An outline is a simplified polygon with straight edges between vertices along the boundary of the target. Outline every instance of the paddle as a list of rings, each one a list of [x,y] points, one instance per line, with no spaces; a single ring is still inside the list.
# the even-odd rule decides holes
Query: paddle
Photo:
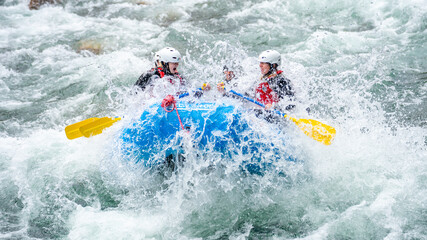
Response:
[[[113,125],[113,124],[121,119],[120,117],[112,118],[108,117],[104,117],[100,118],[94,117],[95,118],[90,118],[70,125],[65,128],[66,137],[71,140],[77,138],[84,136],[88,138],[92,136],[100,134],[105,129]],[[178,98],[182,98],[190,95],[186,92],[178,96]],[[201,90],[201,88],[200,88],[196,90]]]
[[[326,145],[331,145],[332,141],[336,134],[336,130],[332,127],[313,119],[298,119],[287,115],[277,110],[271,110],[278,114],[293,121],[305,134],[313,139]],[[229,91],[234,94],[258,105],[265,108],[265,105],[255,100],[245,96],[232,90]]]
[[[83,136],[86,136],[84,137],[88,138],[95,135],[101,134],[104,129],[109,127],[113,125],[113,124],[121,119],[120,117],[114,118],[106,117],[104,117],[80,127],[79,129]]]
[[[71,140],[77,138],[84,136],[87,137],[93,136],[102,133],[102,130],[109,127],[114,123],[120,120],[122,118],[116,117],[118,118],[111,118],[107,117],[99,118],[94,117],[96,118],[90,118],[74,124],[70,125],[65,128],[65,131],[67,138]]]
[[[82,137],[83,135],[80,130],[80,127],[93,122],[100,118],[94,118],[90,118],[68,126],[65,129],[65,131],[67,138],[71,140],[77,138]]]

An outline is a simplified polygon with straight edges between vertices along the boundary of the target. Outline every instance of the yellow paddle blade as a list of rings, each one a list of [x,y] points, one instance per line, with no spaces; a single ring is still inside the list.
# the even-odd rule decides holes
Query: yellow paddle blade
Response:
[[[79,128],[82,135],[88,138],[88,137],[100,134],[104,129],[109,127],[113,125],[116,122],[120,120],[121,120],[121,118],[117,118],[103,117],[104,118],[97,119],[97,120],[83,126],[82,126]]]
[[[297,119],[286,115],[283,117],[286,117],[293,121],[305,134],[313,139],[326,145],[330,145],[336,134],[336,130],[332,127],[322,123],[316,120],[310,119]]]
[[[80,131],[80,127],[90,123],[100,118],[91,118],[75,123],[66,127],[65,130],[65,131],[67,138],[71,140],[77,138],[82,137],[83,135]]]

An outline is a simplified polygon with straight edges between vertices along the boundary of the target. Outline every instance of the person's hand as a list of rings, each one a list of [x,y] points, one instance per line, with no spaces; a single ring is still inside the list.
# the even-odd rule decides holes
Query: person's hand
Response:
[[[210,84],[209,83],[205,83],[203,84],[201,89],[205,91],[209,91],[211,88]]]
[[[224,71],[225,77],[226,80],[229,81],[235,77],[234,72],[232,71]]]
[[[224,92],[225,90],[225,84],[222,82],[217,84],[217,88],[219,92]]]
[[[268,103],[270,104],[266,104],[265,107],[265,109],[268,110],[272,108],[272,104]]]

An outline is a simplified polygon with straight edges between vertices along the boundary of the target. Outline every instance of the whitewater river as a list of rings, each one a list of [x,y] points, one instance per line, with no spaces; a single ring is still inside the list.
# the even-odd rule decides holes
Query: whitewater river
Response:
[[[37,10],[30,10],[27,0],[0,0],[0,239],[390,239],[427,239],[427,0],[260,0],[256,1],[200,0],[148,0],[144,2],[129,0],[63,0],[60,4],[44,5]],[[149,103],[159,103],[162,98],[146,98],[130,94],[133,85],[140,75],[153,66],[153,53],[166,46],[175,47],[184,56],[179,69],[195,89],[205,82],[215,85],[221,80],[224,65],[235,71],[239,82],[238,92],[244,92],[259,78],[258,53],[272,48],[282,54],[282,70],[294,85],[298,102],[294,116],[319,120],[336,128],[337,135],[332,145],[326,146],[311,139],[295,128],[289,127],[292,150],[283,147],[283,151],[291,151],[300,161],[279,165],[280,170],[258,175],[239,170],[238,163],[246,160],[238,156],[229,164],[214,152],[187,153],[185,166],[176,172],[160,173],[124,163],[117,150],[116,134],[129,118],[139,115]],[[126,118],[98,136],[68,140],[63,129],[68,125],[91,117],[124,116]]]

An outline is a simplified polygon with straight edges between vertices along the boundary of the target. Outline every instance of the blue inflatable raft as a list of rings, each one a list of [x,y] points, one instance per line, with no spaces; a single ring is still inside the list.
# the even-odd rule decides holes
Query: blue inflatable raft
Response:
[[[144,167],[152,167],[165,164],[165,158],[172,155],[182,154],[186,150],[183,146],[183,138],[190,135],[192,147],[207,152],[219,152],[224,158],[232,159],[237,155],[245,155],[244,168],[254,173],[271,166],[274,161],[294,161],[293,157],[285,152],[278,146],[268,141],[264,135],[258,131],[254,131],[257,127],[247,121],[242,114],[247,113],[247,109],[239,109],[232,105],[219,105],[214,103],[198,102],[187,102],[181,101],[176,104],[177,114],[176,110],[168,112],[158,104],[153,105],[143,112],[141,117],[122,130],[119,141],[122,155],[128,160]],[[270,156],[268,161],[263,160],[263,155]],[[276,132],[271,134],[285,134]],[[284,145],[284,140],[279,142]]]

